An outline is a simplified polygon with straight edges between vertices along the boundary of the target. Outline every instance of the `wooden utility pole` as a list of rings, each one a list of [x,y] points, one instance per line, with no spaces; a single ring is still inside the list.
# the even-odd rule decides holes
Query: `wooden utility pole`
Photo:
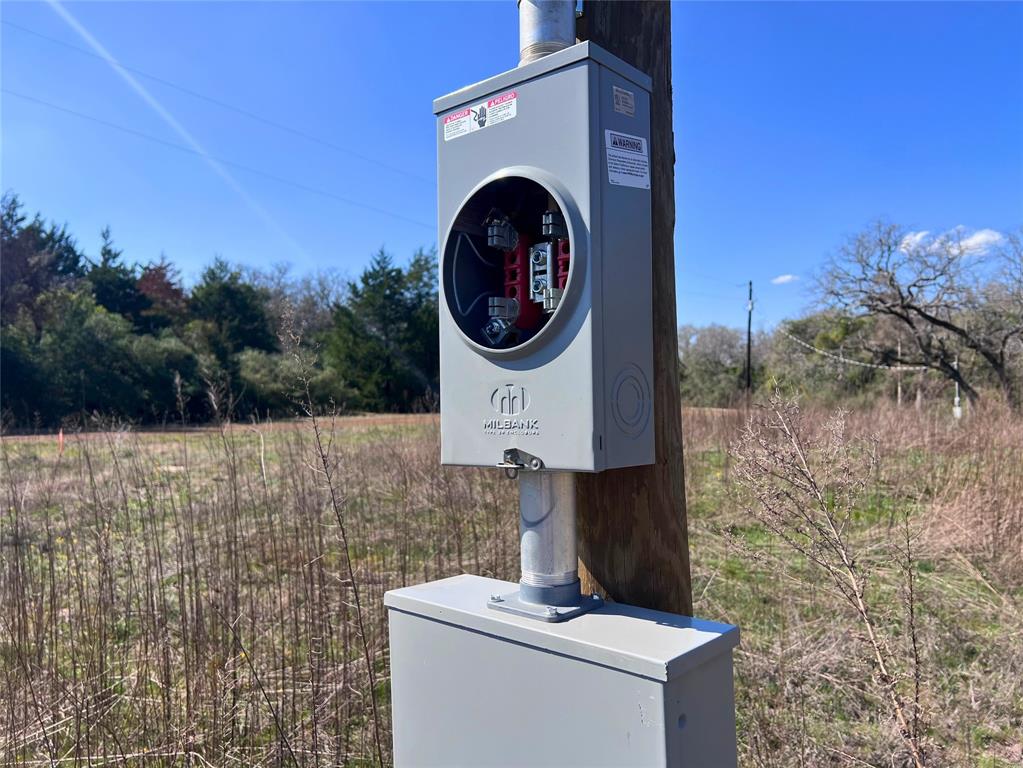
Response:
[[[748,312],[747,333],[746,356],[745,384],[746,396],[746,407],[749,408],[751,402],[752,386],[751,350],[752,344],[752,322],[753,300],[753,291],[752,282],[750,279],[748,291]]]
[[[652,465],[577,476],[578,546],[583,591],[596,591],[617,602],[683,614],[692,615],[692,596],[684,486],[677,339],[673,234],[675,219],[671,71],[670,5],[666,2],[585,1],[576,32],[580,40],[591,40],[652,77],[651,130],[651,169],[653,249],[654,412],[656,420],[656,462]]]

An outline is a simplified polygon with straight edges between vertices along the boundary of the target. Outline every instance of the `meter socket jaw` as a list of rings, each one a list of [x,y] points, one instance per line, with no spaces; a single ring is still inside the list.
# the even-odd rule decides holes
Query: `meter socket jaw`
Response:
[[[488,319],[483,329],[484,336],[494,348],[503,345],[506,340],[514,340],[521,330],[530,330],[556,311],[564,294],[571,259],[568,231],[562,213],[556,209],[543,212],[540,230],[545,240],[531,244],[525,235],[519,233],[504,212],[496,208],[491,210],[484,222],[487,235],[487,245],[505,254],[504,295],[488,298]],[[528,274],[525,270],[522,256],[528,258]]]

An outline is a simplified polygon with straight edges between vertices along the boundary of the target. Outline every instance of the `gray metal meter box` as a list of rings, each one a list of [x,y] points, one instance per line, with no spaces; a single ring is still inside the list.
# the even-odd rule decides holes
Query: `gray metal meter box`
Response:
[[[592,471],[653,463],[654,447],[651,281],[650,78],[592,43],[580,43],[436,100],[441,250],[441,377],[442,463],[466,465],[520,465],[557,470]]]
[[[611,603],[570,621],[550,624],[485,608],[489,594],[508,592],[515,584],[474,576],[464,575],[386,593],[390,633],[395,766],[537,766],[734,768],[737,763],[731,651],[740,639],[737,627]]]

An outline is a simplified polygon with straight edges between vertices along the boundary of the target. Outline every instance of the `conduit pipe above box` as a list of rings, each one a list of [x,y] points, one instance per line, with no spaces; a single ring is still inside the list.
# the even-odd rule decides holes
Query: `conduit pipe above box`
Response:
[[[575,0],[519,0],[520,66],[575,44]]]

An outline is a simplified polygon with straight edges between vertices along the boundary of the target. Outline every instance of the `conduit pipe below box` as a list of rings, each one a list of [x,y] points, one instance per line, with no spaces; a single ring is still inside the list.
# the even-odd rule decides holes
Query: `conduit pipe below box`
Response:
[[[519,473],[520,499],[520,541],[521,575],[518,597],[522,602],[552,606],[578,606],[581,598],[577,566],[576,518],[574,475],[567,472],[527,471]],[[520,43],[520,66],[575,44],[575,0],[518,0]]]
[[[580,597],[580,588],[577,567],[576,515],[574,474],[569,472],[524,471],[519,473],[520,501],[520,545],[521,565],[520,598],[526,602],[557,606],[577,605]]]

